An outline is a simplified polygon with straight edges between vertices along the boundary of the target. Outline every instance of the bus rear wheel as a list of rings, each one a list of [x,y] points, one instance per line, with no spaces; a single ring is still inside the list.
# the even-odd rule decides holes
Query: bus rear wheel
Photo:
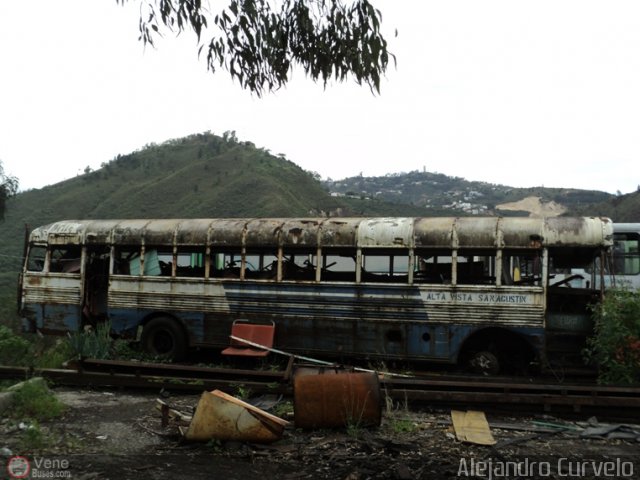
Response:
[[[187,337],[182,327],[176,320],[166,317],[158,317],[151,320],[144,326],[141,338],[141,345],[144,351],[152,355],[176,361],[183,359],[186,355],[187,349]]]
[[[497,375],[500,371],[501,368],[499,359],[495,354],[487,350],[482,350],[472,354],[468,362],[470,368],[473,372],[485,375]]]

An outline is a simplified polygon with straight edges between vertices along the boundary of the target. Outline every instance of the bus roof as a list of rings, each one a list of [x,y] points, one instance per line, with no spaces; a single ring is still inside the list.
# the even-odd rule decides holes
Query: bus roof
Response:
[[[29,237],[32,243],[95,245],[103,244],[194,245],[262,247],[275,246],[301,247],[422,248],[519,248],[562,247],[606,247],[612,245],[613,225],[610,219],[595,217],[562,217],[540,218],[504,217],[414,217],[336,218],[266,218],[244,219],[138,219],[106,220],[66,220],[35,228]]]
[[[614,223],[614,232],[627,233],[640,233],[640,223]]]

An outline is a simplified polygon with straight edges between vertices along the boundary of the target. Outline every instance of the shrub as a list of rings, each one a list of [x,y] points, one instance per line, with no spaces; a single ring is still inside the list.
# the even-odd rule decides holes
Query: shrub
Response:
[[[7,326],[0,325],[0,364],[4,365],[19,366],[29,366],[32,357],[31,355],[32,347],[30,342],[23,338],[14,334]]]
[[[598,379],[600,383],[611,383],[630,384],[640,382],[640,292],[635,292],[617,289],[608,290],[604,300],[593,309],[595,328],[594,336],[588,340],[586,352],[587,359],[595,361],[599,370]]]

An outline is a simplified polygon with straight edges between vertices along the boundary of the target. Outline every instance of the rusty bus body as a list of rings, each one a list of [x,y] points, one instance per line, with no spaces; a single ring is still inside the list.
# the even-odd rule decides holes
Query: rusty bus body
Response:
[[[378,218],[103,220],[62,221],[32,230],[21,280],[21,312],[26,330],[62,334],[108,320],[115,335],[134,337],[142,332],[143,346],[156,353],[180,358],[189,347],[226,347],[234,320],[275,324],[274,347],[293,353],[455,363],[464,360],[478,363],[511,363],[515,357],[546,362],[551,351],[579,345],[591,329],[586,305],[598,297],[597,290],[554,285],[551,268],[584,268],[612,245],[612,223],[606,218],[472,218]]]

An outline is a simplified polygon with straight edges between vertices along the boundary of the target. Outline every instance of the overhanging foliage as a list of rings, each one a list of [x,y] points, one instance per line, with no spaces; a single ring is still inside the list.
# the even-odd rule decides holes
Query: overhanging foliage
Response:
[[[141,0],[141,14],[139,23],[140,37],[144,44],[154,45],[154,38],[165,29],[178,34],[186,30],[193,30],[198,37],[199,53],[206,50],[208,70],[214,72],[219,68],[227,70],[241,85],[260,96],[266,91],[273,91],[286,84],[293,66],[298,64],[313,81],[321,80],[325,86],[331,78],[342,81],[351,75],[358,84],[366,84],[375,92],[380,92],[380,80],[387,68],[390,57],[395,58],[387,49],[387,42],[380,31],[381,13],[367,0],[355,0],[347,4],[342,0],[283,0],[279,2],[264,0],[230,0],[227,6],[214,13],[207,11],[200,0]],[[129,0],[115,0],[122,4]]]

